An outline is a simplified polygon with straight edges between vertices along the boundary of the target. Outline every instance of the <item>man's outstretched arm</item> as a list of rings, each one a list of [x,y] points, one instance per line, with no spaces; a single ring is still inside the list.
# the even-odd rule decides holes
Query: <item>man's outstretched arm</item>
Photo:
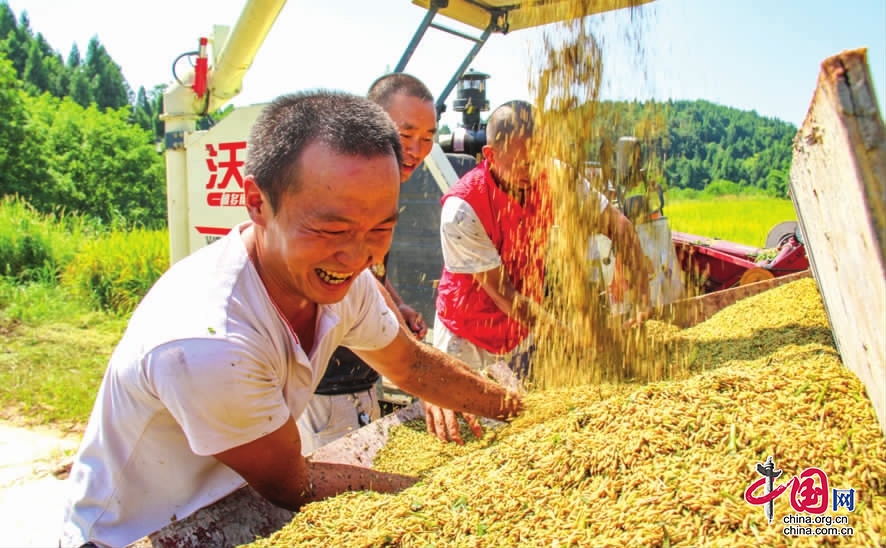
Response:
[[[296,422],[291,418],[274,432],[250,442],[214,455],[220,461],[234,470],[261,495],[274,504],[292,511],[297,511],[305,504],[334,496],[348,491],[369,490],[385,493],[398,491],[415,484],[417,478],[395,474],[383,473],[362,467],[335,463],[309,462],[301,455],[301,442]]]

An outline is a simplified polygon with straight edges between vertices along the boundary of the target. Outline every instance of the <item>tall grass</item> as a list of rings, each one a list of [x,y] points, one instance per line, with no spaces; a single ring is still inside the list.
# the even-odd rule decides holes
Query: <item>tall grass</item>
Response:
[[[123,332],[129,313],[169,264],[167,231],[119,230],[122,225],[108,226],[80,216],[62,214],[41,215],[20,199],[7,197],[0,200],[0,416],[28,423],[56,422],[82,424],[87,419],[110,354]]]
[[[122,314],[128,314],[134,309],[153,284],[169,266],[169,242],[166,231],[137,229],[127,232],[112,232],[84,243],[77,254],[62,273],[62,284],[83,298],[91,299],[98,307]]]
[[[52,423],[79,425],[86,422],[110,355],[125,327],[126,317],[94,309],[89,303],[78,298],[56,283],[38,282],[22,283],[0,277],[0,397],[0,417],[23,424]]]
[[[63,267],[76,253],[81,242],[93,232],[83,218],[75,216],[41,214],[19,197],[7,196],[0,199],[0,276],[10,277],[25,282],[39,280],[48,281],[55,278]]]

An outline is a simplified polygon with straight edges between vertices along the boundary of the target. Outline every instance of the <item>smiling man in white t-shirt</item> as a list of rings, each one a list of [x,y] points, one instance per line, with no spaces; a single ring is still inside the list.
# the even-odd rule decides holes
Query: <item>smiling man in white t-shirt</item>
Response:
[[[364,98],[337,92],[312,92],[280,97],[265,109],[252,129],[243,187],[250,220],[234,228],[228,236],[177,263],[161,277],[139,305],[112,356],[72,470],[61,546],[124,546],[222,498],[247,483],[273,504],[295,511],[304,504],[350,490],[394,491],[410,485],[413,480],[346,465],[305,461],[296,424],[336,347],[345,345],[403,389],[437,405],[504,420],[520,412],[520,397],[482,378],[460,362],[419,342],[398,324],[367,267],[387,253],[398,214],[401,150],[396,128],[382,109]]]

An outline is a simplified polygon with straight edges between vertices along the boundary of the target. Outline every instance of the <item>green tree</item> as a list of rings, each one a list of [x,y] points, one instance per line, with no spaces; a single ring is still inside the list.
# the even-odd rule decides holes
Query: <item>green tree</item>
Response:
[[[155,86],[149,94],[148,100],[152,108],[153,132],[155,137],[155,141],[160,142],[164,139],[165,133],[165,122],[159,118],[164,111],[163,100],[163,95],[167,88],[167,84],[161,84]]]
[[[31,121],[22,82],[17,79],[15,71],[9,60],[0,55],[0,110],[3,114],[0,118],[0,194],[7,195],[19,194],[25,198],[29,197],[34,186],[38,187],[45,182],[47,173],[42,157],[39,153],[40,147],[40,132],[36,131]]]
[[[31,189],[31,195],[39,197],[34,206],[42,210],[50,210],[63,204],[66,209],[76,211],[109,222],[120,219],[149,226],[159,226],[165,223],[165,194],[163,157],[156,153],[151,133],[129,122],[130,108],[100,110],[96,104],[84,108],[68,98],[62,100],[46,95],[30,99],[35,123],[45,137],[41,151],[50,168],[51,180],[40,189]]]
[[[8,42],[7,47],[9,60],[11,61],[18,77],[22,77],[28,57],[28,47],[33,35],[30,26],[30,22],[27,14],[23,12],[20,17],[18,25],[7,38]]]
[[[12,32],[16,30],[17,26],[15,15],[7,3],[5,1],[0,3],[0,39],[4,39]]]
[[[96,35],[89,41],[86,57],[84,64],[85,74],[89,83],[92,98],[100,108],[107,108],[118,109],[130,104],[130,93],[120,68],[110,57]]]
[[[82,61],[79,49],[76,43],[73,43],[66,62],[66,67],[72,71],[76,69],[80,68]]]
[[[67,95],[70,85],[70,79],[71,73],[65,66],[61,56],[57,51],[43,60],[50,78],[50,87],[49,92],[56,97],[62,97]]]
[[[73,101],[83,107],[87,107],[93,102],[92,93],[89,80],[85,72],[82,67],[78,67],[72,74],[70,80],[68,94]]]
[[[30,43],[26,64],[23,73],[23,80],[32,90],[38,94],[50,90],[50,75],[44,63],[44,54],[38,42],[35,40]]]
[[[137,93],[133,111],[132,122],[146,130],[153,132],[153,117],[152,106],[148,99],[147,93],[144,86],[140,86]]]
[[[16,175],[21,152],[20,145],[25,139],[26,113],[21,99],[20,82],[16,77],[11,61],[0,55],[0,111],[4,113],[0,118],[0,188],[4,189],[4,193],[14,193],[18,188]],[[0,4],[1,11],[5,4]]]
[[[160,119],[163,109],[163,94],[168,86],[164,85],[156,85],[151,91],[147,92],[143,86],[139,88],[133,110],[132,122],[149,131],[153,134],[155,142],[161,142],[164,137],[165,124]],[[213,114],[214,122],[218,121],[229,113],[231,109],[224,109]],[[210,125],[205,117],[200,122],[208,127]]]
[[[772,170],[785,173],[789,171],[792,153],[791,144],[797,129],[792,125],[775,119],[763,117],[752,111],[744,111],[700,100],[696,101],[668,101],[659,105],[644,103],[639,110],[637,104],[624,102],[606,103],[595,118],[595,124],[608,129],[608,138],[615,140],[622,135],[638,135],[645,144],[648,157],[663,158],[662,167],[669,186],[701,189],[715,180],[744,181],[743,185],[769,189],[787,188],[775,182],[780,180],[776,174],[771,182],[769,175]],[[658,118],[656,111],[662,115],[663,124],[647,122]]]

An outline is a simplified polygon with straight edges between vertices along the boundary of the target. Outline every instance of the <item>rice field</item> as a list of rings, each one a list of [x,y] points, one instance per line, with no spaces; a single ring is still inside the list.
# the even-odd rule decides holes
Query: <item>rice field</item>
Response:
[[[666,201],[664,212],[670,223],[672,230],[764,248],[766,237],[771,228],[783,221],[797,221],[797,216],[791,200],[763,197],[724,196],[722,197],[701,199]]]

